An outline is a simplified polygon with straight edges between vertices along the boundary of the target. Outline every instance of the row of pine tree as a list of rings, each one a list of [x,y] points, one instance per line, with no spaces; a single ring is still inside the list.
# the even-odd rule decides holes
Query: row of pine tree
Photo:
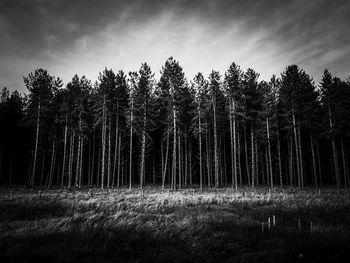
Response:
[[[64,88],[61,79],[50,75],[46,70],[38,69],[23,78],[28,94],[21,95],[16,91],[11,93],[5,88],[1,91],[0,112],[1,133],[0,152],[0,184],[26,184],[30,186],[63,187],[87,187],[97,186],[102,188],[144,186],[148,184],[159,185],[173,189],[196,186],[200,188],[228,186],[235,188],[243,185],[276,187],[291,186],[296,187],[334,185],[340,188],[350,186],[349,174],[350,116],[350,82],[340,80],[325,69],[321,83],[316,85],[307,73],[295,65],[288,66],[279,77],[273,76],[270,81],[259,81],[259,74],[250,68],[243,72],[237,64],[232,63],[223,76],[215,70],[206,78],[200,73],[188,82],[182,68],[176,60],[169,58],[162,67],[159,81],[155,80],[154,74],[147,64],[143,63],[138,71],[126,74],[122,71],[104,70],[93,85],[86,77],[75,76]]]

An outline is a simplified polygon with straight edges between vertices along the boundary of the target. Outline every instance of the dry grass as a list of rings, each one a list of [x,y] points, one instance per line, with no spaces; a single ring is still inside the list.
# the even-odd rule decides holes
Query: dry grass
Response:
[[[31,190],[20,188],[11,190],[3,188],[0,193],[0,256],[8,261],[23,261],[28,262],[42,260],[58,262],[65,261],[101,261],[152,262],[156,261],[177,262],[198,261],[203,262],[215,262],[219,260],[225,262],[297,262],[301,261],[314,262],[338,261],[346,256],[350,256],[350,192],[333,189],[324,189],[320,191],[313,189],[294,190],[290,189],[241,188],[237,192],[231,189],[207,190],[190,189],[171,191],[148,187],[143,190],[135,189],[131,190],[125,189],[102,190],[96,189],[65,190]],[[276,225],[272,226],[273,215],[276,219]],[[270,230],[267,223],[269,216],[271,224]]]

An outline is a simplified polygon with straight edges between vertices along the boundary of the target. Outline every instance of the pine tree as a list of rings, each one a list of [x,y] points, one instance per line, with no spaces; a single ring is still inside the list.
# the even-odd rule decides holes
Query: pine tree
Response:
[[[236,190],[238,186],[238,180],[237,171],[238,173],[237,164],[237,123],[236,118],[237,120],[237,114],[238,104],[240,100],[241,85],[242,79],[242,72],[239,66],[233,62],[230,66],[228,70],[225,74],[225,90],[227,95],[228,101],[229,114],[230,124],[230,133],[231,155],[231,161],[232,185]]]
[[[29,98],[29,103],[27,111],[27,118],[28,124],[35,127],[35,138],[33,154],[33,159],[31,173],[29,180],[29,185],[34,186],[35,182],[35,178],[37,171],[37,165],[38,153],[41,145],[45,143],[44,141],[39,141],[39,134],[45,139],[45,132],[47,131],[46,126],[48,119],[50,108],[50,106],[55,90],[61,86],[62,86],[62,81],[58,78],[49,75],[47,71],[42,69],[38,69],[31,73],[26,77],[24,77],[24,81],[25,85],[30,93]]]

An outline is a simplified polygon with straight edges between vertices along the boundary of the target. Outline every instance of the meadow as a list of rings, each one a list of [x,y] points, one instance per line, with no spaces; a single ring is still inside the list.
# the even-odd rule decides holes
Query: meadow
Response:
[[[197,189],[169,190],[149,186],[142,190],[135,188],[131,190],[126,188],[118,189],[52,189],[0,188],[0,258],[6,262],[206,262],[346,262],[350,255],[350,191],[331,188],[324,189],[254,188],[243,187],[236,190],[230,188],[208,189],[201,191]]]

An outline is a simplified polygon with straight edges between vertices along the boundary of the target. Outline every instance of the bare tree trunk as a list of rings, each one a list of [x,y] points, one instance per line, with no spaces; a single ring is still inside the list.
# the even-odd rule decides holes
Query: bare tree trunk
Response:
[[[3,147],[4,146],[0,145],[0,183],[2,183],[2,179],[3,175],[2,171],[3,155]],[[27,178],[27,180],[29,176],[30,177],[29,175]]]
[[[229,95],[229,113],[230,131],[230,142],[231,150],[231,173],[232,187],[233,189],[236,185],[235,176],[234,156],[233,135],[233,113],[231,100],[232,100]]]
[[[163,181],[164,165],[164,148],[163,139],[162,137],[160,141],[160,145],[161,161],[161,169],[162,183]]]
[[[304,168],[303,161],[302,146],[301,139],[300,122],[298,119],[298,142],[299,148],[298,146],[299,151],[300,165],[300,172],[301,182],[301,186],[304,187],[304,181],[305,183],[304,174]]]
[[[248,185],[250,185],[250,172],[249,165],[248,154],[247,137],[246,124],[244,127],[244,132],[245,148],[245,155],[246,165],[246,169],[247,175]]]
[[[91,184],[91,140],[92,139],[88,138],[88,181],[87,185],[90,186]]]
[[[210,153],[209,146],[208,133],[206,136],[206,152],[207,168],[207,181],[208,181],[207,183],[209,188],[211,187],[210,172]]]
[[[80,171],[79,167],[80,163],[80,142],[81,144],[80,138],[80,134],[78,134],[78,142],[77,151],[76,166],[75,177],[75,181],[74,186],[77,187],[78,185],[79,169]]]
[[[123,185],[123,180],[124,174],[120,172],[121,168],[121,133],[119,133],[118,138],[119,136],[118,141],[118,154],[117,171],[117,186],[119,189],[120,185],[120,176],[122,176],[122,183]],[[114,183],[113,184],[114,186]]]
[[[105,162],[106,144],[106,131],[107,127],[106,123],[107,121],[106,102],[106,95],[104,95],[103,100],[103,114],[102,133],[102,155],[101,174],[101,189],[104,189],[105,178]]]
[[[271,147],[270,137],[269,126],[269,119],[267,116],[266,121],[266,123],[268,144],[268,155],[269,159],[270,173],[270,186],[272,187],[274,186],[273,181],[273,175],[272,164]]]
[[[294,138],[295,142],[296,160],[297,166],[298,184],[298,188],[301,188],[301,176],[300,172],[301,170],[300,165],[299,148],[298,138],[296,125],[295,116],[293,112],[293,124]]]
[[[290,183],[290,187],[294,186],[293,185],[293,145],[292,136],[290,136],[290,142],[288,144],[290,160],[289,163],[289,167]]]
[[[35,145],[33,162],[32,169],[32,173],[30,185],[33,187],[34,186],[36,169],[37,156],[39,139],[40,120],[41,103],[40,97],[40,95],[39,98],[37,113],[36,130]]]
[[[40,181],[40,186],[43,186],[43,180],[45,165],[46,151],[44,152],[44,156],[42,160],[41,172]]]
[[[238,154],[237,153],[238,157],[238,166],[239,176],[240,184],[242,187],[242,176],[241,161],[241,147],[240,142],[241,140],[239,134],[239,128],[238,130],[237,146]]]
[[[111,121],[109,116],[108,127],[108,151],[107,168],[107,188],[110,188],[111,178]]]
[[[116,120],[115,137],[115,143],[114,152],[113,165],[112,182],[112,186],[114,186],[116,170],[118,150],[118,142],[119,136],[118,138],[119,128],[119,116],[117,112]],[[119,109],[118,105],[118,101],[116,107],[118,109]]]
[[[256,186],[259,186],[259,165],[258,150],[258,146],[257,139],[255,139],[255,152],[254,152],[256,160]]]
[[[278,147],[278,151],[279,167],[279,171],[280,183],[280,187],[283,187],[282,171],[281,153],[280,137],[279,131],[278,129],[277,139]]]
[[[100,185],[100,172],[101,166],[100,164],[101,160],[102,144],[100,145],[98,145],[98,151],[97,166],[97,172],[96,181],[97,185]],[[102,130],[103,130],[101,126],[101,136],[102,134]]]
[[[66,113],[65,123],[64,136],[64,140],[63,157],[62,171],[61,180],[61,187],[63,187],[65,174],[65,169],[66,153],[67,136],[67,129],[68,131],[67,127],[68,129],[67,120],[67,115]]]
[[[52,150],[51,161],[49,177],[48,186],[50,188],[52,184],[53,175],[54,171],[55,161],[55,153],[56,139],[54,139],[53,142]]]
[[[140,188],[143,188],[144,181],[145,175],[145,157],[146,139],[146,123],[147,119],[146,112],[146,106],[144,107],[143,118],[142,136],[141,147],[141,155],[140,174]]]
[[[263,147],[265,148],[265,155],[266,171],[266,182],[268,186],[270,186],[270,182],[269,169],[268,153],[268,151],[267,147]]]
[[[14,151],[13,142],[12,142],[13,140],[11,139],[11,145],[12,143],[10,158],[10,162],[9,177],[9,186],[12,186],[13,174],[13,167]]]
[[[236,158],[237,153],[236,144],[236,127],[235,108],[235,103],[233,99],[231,99],[232,101],[232,103],[230,103],[231,112],[230,113],[230,132],[231,138],[230,136],[231,142],[231,151],[232,165],[231,163],[232,171],[232,187],[234,186],[237,191],[238,187],[237,168],[237,162],[236,164],[237,156]]]
[[[133,142],[133,117],[134,103],[132,95],[131,98],[131,115],[130,132],[130,139],[129,156],[129,188],[131,191],[132,185],[132,160]]]
[[[79,188],[81,188],[82,182],[82,177],[83,161],[83,151],[84,143],[84,139],[85,138],[81,137],[81,141],[80,145],[81,149],[80,156],[80,164],[79,179]]]
[[[226,140],[224,135],[223,144],[223,158],[221,158],[223,161],[223,166],[224,166],[223,170],[223,174],[222,185],[228,186],[227,185],[227,160],[226,156],[227,158],[226,149]]]
[[[74,130],[72,133],[71,131],[70,146],[69,158],[68,177],[68,188],[71,188],[72,180],[72,175],[73,163],[74,147],[74,143],[75,135]]]
[[[169,150],[169,131],[167,131],[166,148],[165,165],[163,170],[162,179],[162,188],[163,190],[165,186],[165,182],[167,169],[168,156]]]
[[[155,152],[153,149],[153,159],[152,157],[153,161],[153,166],[152,164],[153,172],[153,185],[156,185],[156,164],[155,157],[156,159]]]
[[[94,171],[95,165],[94,167],[95,161],[95,129],[93,132],[93,136],[92,151],[92,155],[91,170],[91,175],[90,186],[94,185],[93,184],[94,178]]]
[[[192,185],[192,148],[190,143],[189,148],[189,173],[190,181],[190,185]]]
[[[216,110],[216,98],[213,97],[213,110],[214,124],[213,122],[214,128],[214,167],[215,183],[215,187],[218,188],[219,184],[219,167],[218,152],[217,129]]]
[[[184,182],[185,186],[187,186],[188,178],[188,165],[187,160],[188,162],[187,158],[188,150],[187,137],[187,133],[185,136],[185,144],[184,159],[185,159],[184,162],[184,168],[185,178]]]
[[[333,158],[334,164],[335,174],[336,180],[336,184],[339,189],[340,187],[340,177],[338,161],[336,146],[335,140],[333,136],[333,125],[332,116],[331,112],[330,105],[328,105],[329,121],[331,133],[332,139]]]
[[[180,133],[179,131],[178,140],[178,155],[179,171],[179,187],[181,190],[182,186],[182,168],[181,151],[181,138]]]
[[[254,129],[252,124],[251,126],[251,157],[252,161],[251,165],[252,171],[252,187],[254,187],[255,175],[255,166],[254,149]]]
[[[347,172],[348,170],[347,168],[344,148],[343,137],[341,137],[341,146],[342,156],[343,170],[344,182],[344,186],[346,189],[349,185],[349,180],[348,176],[349,176]]]
[[[319,177],[320,187],[322,187],[323,186],[322,173],[320,162],[320,157],[319,150],[318,141],[316,145],[317,156],[317,160],[319,173]]]
[[[202,160],[202,132],[201,115],[199,115],[198,122],[198,132],[199,156],[199,186],[200,190],[203,190],[203,177]]]
[[[176,189],[176,173],[177,159],[176,155],[177,156],[176,146],[177,144],[176,140],[177,136],[176,123],[176,110],[174,105],[173,108],[173,154],[172,175],[172,183],[173,189]]]
[[[312,157],[313,170],[314,180],[315,186],[317,189],[318,185],[317,174],[316,168],[315,155],[314,151],[313,140],[312,136],[310,136],[310,142]]]

